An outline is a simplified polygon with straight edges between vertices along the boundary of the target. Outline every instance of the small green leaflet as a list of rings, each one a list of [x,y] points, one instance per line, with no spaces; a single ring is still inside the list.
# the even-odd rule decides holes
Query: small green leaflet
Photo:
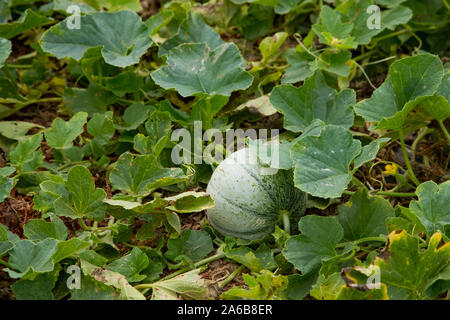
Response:
[[[0,68],[2,68],[6,60],[9,56],[11,53],[11,42],[5,39],[0,38]]]
[[[249,87],[253,80],[253,76],[248,72],[244,70],[245,62],[235,44],[231,43],[225,43],[211,50],[207,44],[201,43],[195,44],[183,44],[171,50],[167,57],[166,65],[151,73],[151,76],[156,83],[165,89],[175,89],[184,97],[195,95],[220,95],[229,96],[233,91],[245,89]]]
[[[284,127],[288,130],[295,132],[302,131],[311,124],[314,119],[319,119],[323,121],[327,124],[333,124],[348,128],[353,124],[354,116],[350,106],[356,103],[356,96],[354,91],[350,89],[346,89],[338,93],[332,88],[326,85],[322,71],[317,71],[314,75],[307,79],[302,87],[298,88],[291,85],[282,85],[274,88],[270,96],[270,101],[274,107],[284,114]]]
[[[450,181],[447,181],[439,185],[432,181],[427,181],[418,186],[416,190],[416,193],[419,199],[410,202],[409,209],[421,222],[425,228],[428,236],[430,236],[438,231],[450,237],[450,233],[446,230],[450,224]]]
[[[29,139],[19,141],[15,148],[10,152],[10,163],[20,171],[36,171],[41,165],[43,161],[44,157],[40,148],[39,148],[42,141],[42,133],[40,133],[27,138]]]
[[[331,125],[326,125],[322,131],[319,137],[311,136],[301,139],[295,143],[291,150],[291,157],[295,167],[294,172],[294,182],[296,187],[314,196],[324,198],[335,198],[340,196],[347,186],[352,177],[349,166],[353,160],[361,151],[361,144],[359,140],[353,139],[351,133],[346,129],[339,126]]]
[[[8,177],[10,175],[15,172],[15,168],[11,167],[2,167],[4,168],[0,168],[0,201],[1,203],[4,199],[8,197],[14,184],[14,180],[13,179]]]
[[[56,118],[49,129],[45,133],[45,137],[47,142],[50,147],[57,149],[65,149],[69,148],[73,146],[72,142],[84,131],[84,126],[87,120],[87,113],[83,112],[79,112],[72,117],[69,121],[65,121],[60,118]]]
[[[62,21],[45,32],[40,42],[43,49],[59,58],[68,57],[80,60],[83,56],[87,49],[95,47],[102,47],[102,53],[103,57],[108,64],[119,67],[126,67],[138,63],[141,56],[145,53],[152,43],[152,41],[148,34],[147,28],[138,15],[129,11],[121,11],[117,12],[97,12],[81,16],[80,21],[83,29],[68,29],[66,21]]]

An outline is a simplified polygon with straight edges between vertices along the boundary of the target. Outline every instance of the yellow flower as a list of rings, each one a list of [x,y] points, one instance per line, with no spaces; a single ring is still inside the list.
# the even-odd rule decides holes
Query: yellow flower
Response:
[[[398,165],[394,163],[392,164],[387,164],[385,167],[385,171],[382,171],[382,173],[390,175],[394,175],[396,174],[398,169]]]
[[[330,45],[334,47],[340,44],[341,42],[341,40],[337,39],[339,38],[334,37],[333,38]]]

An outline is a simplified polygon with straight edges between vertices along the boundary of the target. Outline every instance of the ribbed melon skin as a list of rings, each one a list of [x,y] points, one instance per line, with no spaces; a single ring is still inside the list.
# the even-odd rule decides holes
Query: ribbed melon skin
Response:
[[[280,210],[286,210],[290,212],[291,227],[295,227],[306,207],[306,194],[294,187],[293,182],[292,172],[287,170],[278,170],[275,174],[267,175],[260,174],[264,167],[258,164],[255,157],[247,147],[230,155],[216,168],[207,187],[207,191],[215,202],[215,207],[207,210],[208,218],[213,227],[222,234],[249,240],[259,239],[273,232],[275,226],[280,220]]]

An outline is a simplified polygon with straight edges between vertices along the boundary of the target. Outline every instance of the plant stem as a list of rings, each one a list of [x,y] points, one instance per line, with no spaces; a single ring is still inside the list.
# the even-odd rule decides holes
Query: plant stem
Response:
[[[281,212],[283,223],[285,233],[286,231],[289,235],[291,230],[290,225],[290,221],[289,212],[286,210],[282,210]]]
[[[420,183],[416,176],[415,175],[407,154],[406,148],[404,140],[404,134],[403,129],[400,129],[399,132],[399,138],[401,143],[401,147],[404,160],[407,167],[408,174],[409,176],[416,186],[418,186]]]
[[[0,258],[0,264],[11,269],[12,269],[9,263]]]
[[[438,122],[448,141],[449,143],[450,141],[450,135],[443,122],[443,120],[438,120]]]
[[[210,257],[204,259],[193,264],[193,266],[187,267],[170,274],[167,276],[157,281],[158,282],[164,281],[175,277],[179,275],[192,270],[219,259],[225,257],[225,253],[222,252],[217,254]],[[149,284],[140,284],[133,287],[137,289],[146,288],[150,288],[153,286],[153,282]]]
[[[395,192],[383,191],[379,191],[375,193],[377,195],[381,195],[393,197],[414,197],[417,195],[414,193],[407,193]]]
[[[352,182],[359,186],[360,187],[364,187],[365,189],[365,185],[358,179],[353,176],[352,178]]]
[[[224,287],[229,283],[240,273],[246,268],[244,267],[246,266],[242,265],[235,270],[225,279],[224,280],[219,282],[218,285],[219,288],[223,288]]]
[[[84,218],[79,218],[78,220],[80,225],[83,229],[87,231],[91,231],[93,229],[88,226],[86,224],[83,219]]]
[[[376,237],[369,237],[363,238],[353,241],[349,241],[337,244],[335,248],[339,248],[347,246],[348,244],[352,244],[357,245],[361,243],[368,242],[374,242],[372,241],[381,242],[386,242],[386,237],[384,236],[380,236]]]
[[[414,197],[417,195],[414,193],[407,193],[388,191],[378,191],[373,193],[374,195],[378,195],[394,197]],[[343,194],[352,196],[355,192],[345,190],[344,192],[343,190]]]

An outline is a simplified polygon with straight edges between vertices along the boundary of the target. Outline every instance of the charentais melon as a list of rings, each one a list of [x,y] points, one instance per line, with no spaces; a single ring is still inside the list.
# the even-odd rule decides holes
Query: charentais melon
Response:
[[[275,224],[282,224],[288,232],[292,230],[306,210],[306,194],[294,186],[292,170],[275,170],[275,174],[263,174],[267,168],[258,162],[255,156],[248,147],[235,152],[225,159],[215,170],[207,187],[207,191],[215,202],[215,206],[207,211],[208,218],[213,227],[222,234],[249,240],[260,239],[274,231]]]

